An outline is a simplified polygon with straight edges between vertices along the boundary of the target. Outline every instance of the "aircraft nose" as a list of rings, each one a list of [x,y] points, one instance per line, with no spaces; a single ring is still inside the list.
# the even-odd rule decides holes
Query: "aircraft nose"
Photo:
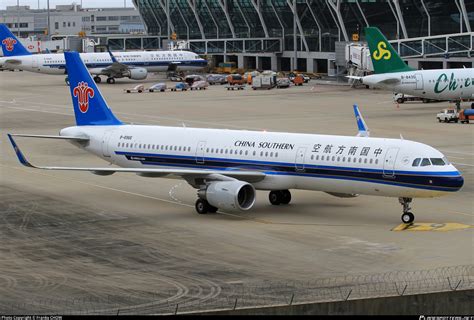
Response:
[[[457,191],[461,189],[464,184],[464,179],[460,173],[458,171],[458,174],[453,176],[445,177],[443,182],[444,186],[451,188],[453,191]]]

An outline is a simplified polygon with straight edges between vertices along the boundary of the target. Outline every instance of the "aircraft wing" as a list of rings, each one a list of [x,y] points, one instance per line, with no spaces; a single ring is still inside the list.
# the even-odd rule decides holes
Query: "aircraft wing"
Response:
[[[132,66],[126,65],[122,63],[119,62],[114,56],[110,50],[108,52],[112,60],[112,64],[111,65],[104,68],[98,69],[96,68],[91,70],[91,73],[94,74],[106,75],[110,77],[120,77],[130,69],[134,67]]]
[[[19,148],[11,134],[7,134],[9,139],[21,164],[27,167],[45,170],[81,171],[90,172],[99,175],[107,176],[116,173],[134,173],[146,177],[151,177],[155,178],[159,177],[174,178],[181,178],[186,180],[193,186],[196,179],[204,179],[208,180],[221,181],[237,179],[249,182],[257,182],[263,180],[267,174],[257,171],[225,170],[214,170],[192,169],[159,169],[137,168],[102,167],[67,167],[45,166],[37,166],[28,161]],[[25,135],[29,137],[33,135]]]

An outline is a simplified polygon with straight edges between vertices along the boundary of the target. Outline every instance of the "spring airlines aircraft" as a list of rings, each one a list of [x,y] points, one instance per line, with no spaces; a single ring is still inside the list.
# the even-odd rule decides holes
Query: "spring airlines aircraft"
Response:
[[[129,52],[117,52],[113,54],[109,52],[91,53],[81,53],[80,56],[85,63],[91,74],[95,75],[94,79],[97,83],[101,82],[101,75],[107,76],[107,83],[114,83],[116,78],[121,78],[125,77],[135,80],[144,80],[147,76],[148,72],[162,72],[180,70],[188,71],[201,69],[207,66],[207,61],[201,58],[197,54],[186,51],[131,51]],[[11,68],[40,73],[65,75],[66,73],[64,54],[38,54],[32,55],[9,30],[4,24],[0,24],[0,41],[5,58],[0,56],[0,67]]]
[[[359,194],[398,197],[403,207],[402,222],[409,223],[415,219],[410,210],[410,203],[414,197],[436,197],[459,190],[463,184],[462,176],[439,151],[427,145],[407,140],[372,138],[356,106],[354,106],[359,130],[358,136],[340,136],[191,128],[136,125],[124,124],[114,116],[84,65],[78,53],[66,52],[65,57],[77,126],[62,129],[59,136],[45,136],[21,134],[8,134],[9,138],[21,163],[26,166],[41,169],[87,171],[103,176],[118,173],[133,173],[150,178],[182,178],[199,191],[196,209],[198,213],[214,212],[219,209],[230,210],[250,210],[256,201],[256,190],[268,190],[271,205],[289,204],[291,197],[290,189],[300,189],[322,191],[338,197],[353,197]],[[12,136],[63,139],[119,167],[86,168],[76,167],[41,167],[32,165],[21,152]]]
[[[415,70],[406,65],[378,28],[372,27],[368,27],[365,31],[374,68],[376,74],[363,77],[348,76],[351,78],[359,80],[364,84],[374,87],[379,87],[402,93],[429,99],[457,101],[458,107],[461,100],[474,98],[474,68],[452,69]]]

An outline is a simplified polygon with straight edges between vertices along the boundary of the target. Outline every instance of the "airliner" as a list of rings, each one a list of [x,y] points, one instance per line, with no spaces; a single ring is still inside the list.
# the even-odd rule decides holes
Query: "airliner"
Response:
[[[203,59],[198,55],[192,52],[186,51],[144,51],[114,52],[113,54],[110,52],[90,53],[81,53],[80,55],[97,83],[101,83],[101,76],[107,76],[107,83],[115,83],[115,78],[129,78],[133,80],[141,80],[146,79],[148,72],[158,72],[175,71],[179,70],[186,71],[198,70],[207,66],[207,60]],[[5,58],[0,56],[0,67],[23,70],[38,73],[63,75],[67,74],[65,62],[63,54],[38,54],[32,55],[11,32],[4,24],[0,24],[0,41]]]
[[[28,167],[46,170],[84,171],[104,176],[116,173],[132,173],[149,178],[170,178],[183,179],[197,190],[196,211],[201,214],[222,210],[235,211],[248,211],[254,206],[256,199],[256,190],[269,190],[269,200],[272,205],[288,205],[292,199],[290,189],[322,191],[337,197],[350,198],[361,194],[398,198],[403,208],[402,221],[408,224],[414,221],[411,204],[413,198],[428,198],[449,194],[460,190],[464,182],[461,174],[440,151],[422,143],[401,139],[371,138],[369,130],[356,104],[354,110],[359,130],[357,136],[344,136],[274,132],[138,125],[125,124],[117,118],[107,104],[77,52],[65,52],[65,59],[70,81],[70,91],[77,125],[61,129],[59,135],[7,134],[21,164]],[[107,167],[73,167],[37,166],[28,161],[14,140],[15,136],[22,137],[62,139],[114,165]]]
[[[403,61],[395,50],[378,28],[374,27],[367,27],[365,31],[374,68],[375,74],[363,77],[349,76],[349,78],[359,80],[364,84],[370,87],[377,87],[391,90],[395,92],[411,95],[428,99],[456,101],[459,108],[461,100],[474,99],[474,68],[468,68],[448,69],[416,70],[411,68]]]

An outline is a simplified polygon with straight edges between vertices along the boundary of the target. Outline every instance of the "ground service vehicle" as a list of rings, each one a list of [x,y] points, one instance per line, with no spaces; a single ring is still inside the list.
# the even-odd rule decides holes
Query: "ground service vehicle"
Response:
[[[199,81],[195,81],[190,87],[190,90],[206,90],[208,86],[209,85],[207,81],[203,80],[197,80]]]
[[[436,115],[439,122],[455,122],[457,123],[459,118],[459,114],[453,109],[445,109]]]
[[[210,85],[218,84],[222,84],[220,85],[227,83],[226,76],[221,74],[211,74],[207,76],[207,80]]]
[[[421,101],[424,103],[435,102],[439,102],[439,100],[430,99],[414,96],[401,93],[398,93],[394,92],[393,96],[393,100],[398,103],[400,104],[405,102],[408,101]]]
[[[227,83],[232,86],[233,85],[241,85],[245,84],[245,81],[241,74],[231,74],[227,76]]]
[[[157,83],[146,89],[150,92],[154,92],[157,91],[162,92],[166,91],[167,87],[168,86],[164,83]]]
[[[289,87],[291,83],[289,79],[285,78],[281,78],[277,79],[277,88],[287,88]]]
[[[137,85],[131,88],[124,89],[125,92],[128,93],[134,93],[132,92],[142,93],[144,90],[144,85],[142,84],[138,85]]]
[[[469,123],[470,121],[474,121],[474,109],[464,109],[460,111],[459,116],[459,121],[462,123]]]
[[[189,85],[187,83],[183,82],[180,82],[176,83],[176,84],[174,88],[171,88],[171,91],[187,91],[188,88],[189,90]]]

